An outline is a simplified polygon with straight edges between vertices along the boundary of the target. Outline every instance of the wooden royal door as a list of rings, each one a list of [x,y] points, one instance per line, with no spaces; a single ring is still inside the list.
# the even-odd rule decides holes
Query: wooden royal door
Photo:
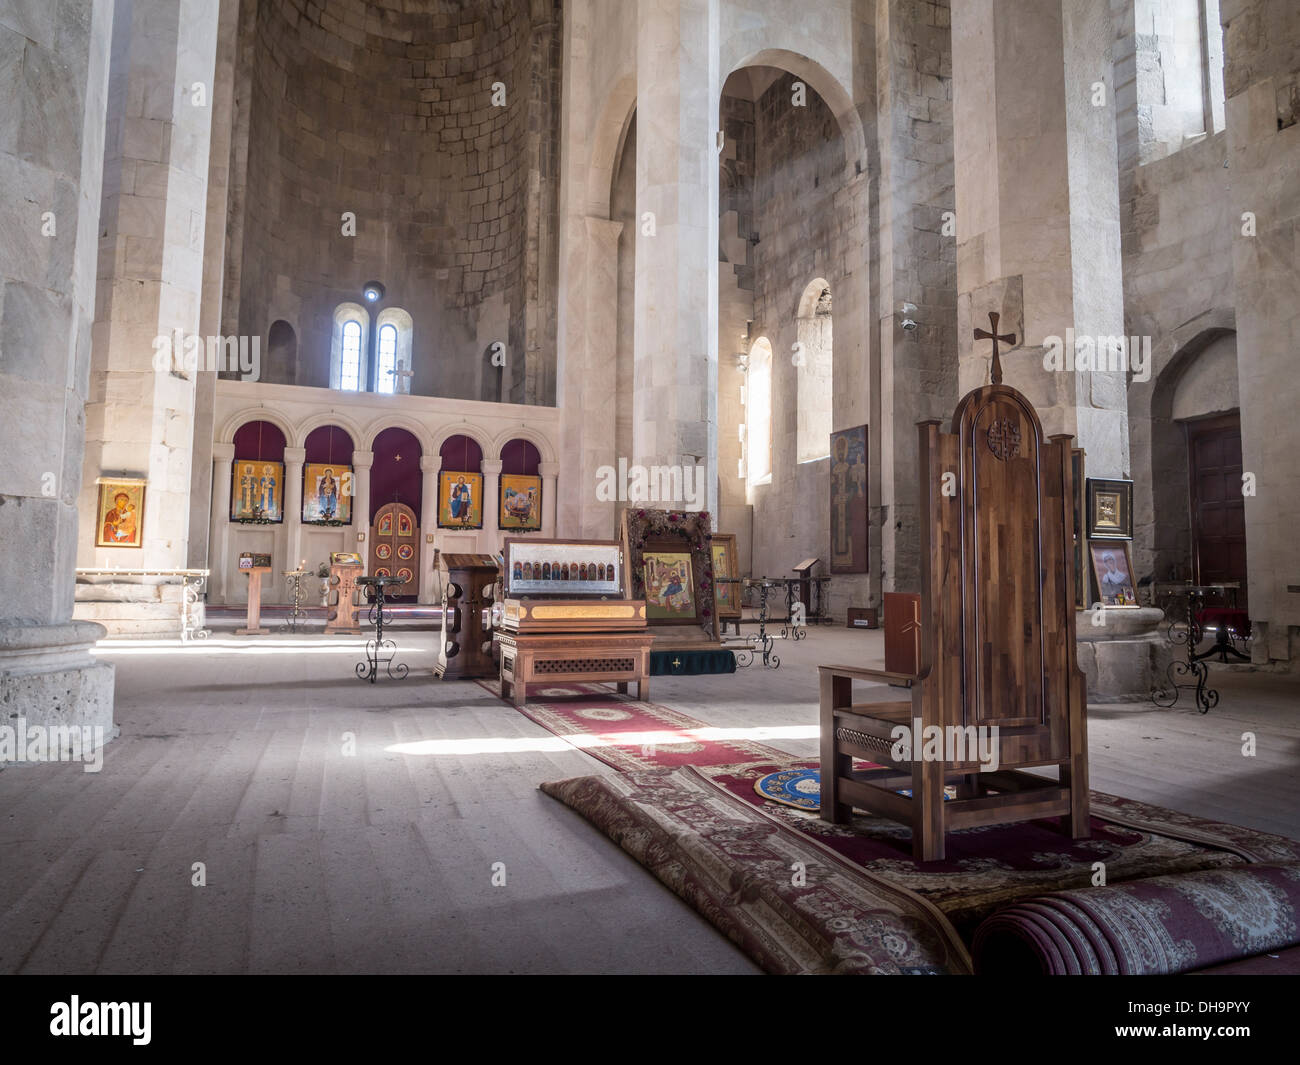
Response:
[[[400,503],[391,503],[379,508],[371,532],[371,542],[368,571],[371,576],[400,576],[405,578],[404,584],[387,586],[385,596],[418,596],[420,547],[420,529],[414,513],[410,507]]]
[[[1236,594],[1236,606],[1248,610],[1246,594],[1246,542],[1242,485],[1242,460],[1239,413],[1187,423],[1193,558],[1197,580],[1202,583],[1240,582],[1241,588]]]

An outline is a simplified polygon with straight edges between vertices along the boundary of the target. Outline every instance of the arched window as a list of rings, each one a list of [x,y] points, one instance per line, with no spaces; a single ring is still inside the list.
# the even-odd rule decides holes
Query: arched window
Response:
[[[748,482],[751,486],[770,483],[772,478],[772,349],[769,341],[761,336],[754,342],[750,352],[746,401],[747,447],[746,459]]]
[[[829,455],[829,442],[833,419],[832,373],[833,369],[831,295],[830,287],[824,279],[817,278],[807,286],[800,301],[797,318],[797,340],[801,346],[797,360],[797,462],[801,463],[826,459]]]
[[[368,352],[370,321],[368,310],[356,303],[342,303],[335,309],[331,345],[330,388],[351,391],[366,391],[368,379]]]
[[[376,391],[380,393],[394,394],[397,381],[397,328],[389,322],[380,326],[378,336]]]
[[[409,394],[411,390],[412,374],[413,320],[409,313],[399,307],[389,307],[380,312],[376,320],[378,328],[374,390],[379,393],[392,394]]]
[[[361,343],[362,331],[359,321],[350,320],[344,323],[342,331],[342,345],[339,386],[342,390],[359,391],[361,387],[361,366],[362,360]]]

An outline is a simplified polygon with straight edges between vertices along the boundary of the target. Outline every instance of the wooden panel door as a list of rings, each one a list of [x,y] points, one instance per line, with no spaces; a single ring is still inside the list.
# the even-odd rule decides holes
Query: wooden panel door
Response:
[[[1239,414],[1234,414],[1187,423],[1193,556],[1196,578],[1201,583],[1240,581],[1241,588],[1237,595],[1237,606],[1246,610],[1246,542],[1242,488],[1242,462]]]
[[[400,503],[392,503],[379,508],[371,532],[371,543],[369,559],[369,573],[373,576],[401,576],[406,578],[404,584],[388,586],[385,597],[418,595],[421,538],[419,526],[412,508]]]

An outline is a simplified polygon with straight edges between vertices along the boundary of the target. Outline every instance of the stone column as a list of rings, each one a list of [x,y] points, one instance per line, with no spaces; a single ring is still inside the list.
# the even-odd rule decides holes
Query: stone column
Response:
[[[1300,7],[1286,0],[1225,0],[1220,11],[1224,22],[1224,78],[1230,182],[1235,324],[1236,322],[1243,473],[1252,475],[1253,486],[1243,485],[1247,544],[1248,604],[1253,627],[1252,657],[1256,663],[1300,667],[1300,569],[1296,563],[1296,531],[1300,526],[1300,471],[1295,448],[1295,381],[1300,332],[1300,260],[1297,256],[1300,211],[1295,174],[1300,170],[1300,126],[1295,125],[1298,93],[1294,43],[1300,39]]]
[[[1113,33],[1108,0],[971,0],[952,9],[954,129],[958,304],[959,391],[963,393],[988,381],[991,344],[972,340],[973,328],[989,329],[988,311],[1000,311],[999,333],[1016,333],[1017,346],[1003,358],[1004,382],[1024,392],[1039,412],[1046,436],[1069,435],[1085,450],[1089,477],[1126,477],[1129,472],[1127,381],[1118,357],[1126,358],[1113,65]],[[1091,693],[1110,702],[1146,698],[1168,659],[1168,644],[1155,632],[1158,611],[1111,612],[1099,628],[1085,611],[1077,619],[1079,661]],[[1118,342],[1116,368],[1109,366],[1112,338]]]
[[[574,313],[565,315],[567,369],[562,381],[562,439],[565,453],[578,457],[571,480],[566,485],[565,513],[576,534],[588,538],[607,538],[613,535],[619,503],[597,499],[596,489],[602,466],[617,467],[615,420],[617,408],[616,360],[612,356],[617,344],[617,274],[619,238],[623,223],[586,216],[569,250],[572,260],[566,273],[567,283],[575,289],[565,294]]]
[[[286,538],[286,553],[284,569],[296,569],[302,558],[302,477],[305,458],[305,448],[286,446],[284,454],[285,471],[284,512],[284,526]]]
[[[365,541],[354,539],[353,549],[361,555],[363,562],[363,574],[368,570],[370,521],[370,473],[374,458],[373,451],[353,451],[352,463],[353,467],[353,529],[357,537],[365,533]]]
[[[209,584],[213,600],[224,604],[229,601],[227,584],[232,565],[229,555],[229,515],[231,496],[231,479],[235,447],[233,443],[214,443],[212,447],[213,457],[212,488],[212,504],[210,518],[208,565],[212,572]]]
[[[542,537],[555,539],[558,535],[556,528],[557,498],[557,477],[559,470],[559,462],[539,462],[537,471],[542,479]]]
[[[483,528],[478,539],[481,551],[496,552],[500,547],[499,512],[499,491],[500,475],[503,464],[500,459],[484,459],[481,464],[481,470],[484,476]]]
[[[1113,73],[1109,53],[1113,38],[1108,0],[975,0],[953,6],[952,17],[958,307],[959,393],[988,381],[990,342],[973,342],[973,328],[988,328],[988,310],[1001,312],[1000,332],[1015,332],[1019,344],[1004,360],[1004,382],[1022,390],[1038,408],[1046,435],[1069,434],[1086,450],[1089,475],[1124,478],[1129,470],[1126,376],[1121,369],[1056,370],[1045,367],[1048,337],[1071,349],[1067,330],[1105,352],[1110,337],[1123,338],[1124,328]]]
[[[637,11],[637,215],[641,223],[636,244],[633,439],[634,462],[647,466],[690,466],[706,464],[707,510],[716,514],[717,484],[716,392],[717,388],[718,111],[721,85],[719,70],[719,0],[639,0]],[[657,505],[682,506],[682,499]]]
[[[420,518],[421,530],[425,540],[422,550],[422,569],[419,579],[419,603],[434,603],[435,579],[435,569],[433,563],[433,546],[427,538],[437,533],[438,482],[441,465],[441,455],[435,454],[421,456],[420,464],[422,475],[422,502]]]
[[[5,189],[0,206],[0,317],[3,321],[3,355],[0,359],[0,422],[9,428],[0,457],[0,674],[0,724],[10,727],[67,725],[104,729],[90,740],[95,746],[113,736],[113,666],[94,660],[88,650],[106,631],[99,624],[72,620],[84,438],[83,410],[88,384],[113,8],[112,1],[92,5],[6,4],[0,24],[0,51],[7,74],[0,134],[0,171]],[[93,536],[94,514],[86,520],[81,538]],[[98,495],[92,482],[85,494]]]
[[[116,104],[106,130],[98,283],[90,394],[86,409],[86,481],[107,473],[148,477],[148,495],[144,512],[143,549],[126,558],[120,549],[96,549],[89,528],[83,530],[80,556],[89,564],[178,569],[188,564],[196,377],[207,356],[199,337],[212,98],[219,5],[169,0],[135,0],[116,6],[110,89]],[[88,485],[82,496],[83,513],[93,513],[94,501]]]

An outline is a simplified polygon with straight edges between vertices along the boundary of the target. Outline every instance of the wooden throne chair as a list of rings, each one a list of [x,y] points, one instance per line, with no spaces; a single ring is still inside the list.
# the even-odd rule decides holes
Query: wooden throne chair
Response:
[[[1045,441],[1037,413],[1021,392],[1004,384],[995,340],[991,384],[968,393],[958,404],[948,432],[937,419],[918,423],[921,560],[920,660],[915,675],[851,666],[820,666],[821,818],[838,824],[850,819],[852,807],[910,825],[916,861],[943,860],[947,831],[1058,816],[1073,839],[1089,835],[1085,678],[1076,662],[1071,437],[1063,435]],[[853,704],[853,680],[911,682],[911,700]],[[981,771],[980,750],[946,741],[977,736],[970,727],[987,729],[986,765],[997,755],[997,771]],[[931,725],[940,727],[945,745],[925,744]],[[1022,770],[1054,766],[1058,769],[1056,780]],[[911,728],[910,746],[899,745],[899,725]],[[854,758],[876,763],[880,768],[854,771]]]

